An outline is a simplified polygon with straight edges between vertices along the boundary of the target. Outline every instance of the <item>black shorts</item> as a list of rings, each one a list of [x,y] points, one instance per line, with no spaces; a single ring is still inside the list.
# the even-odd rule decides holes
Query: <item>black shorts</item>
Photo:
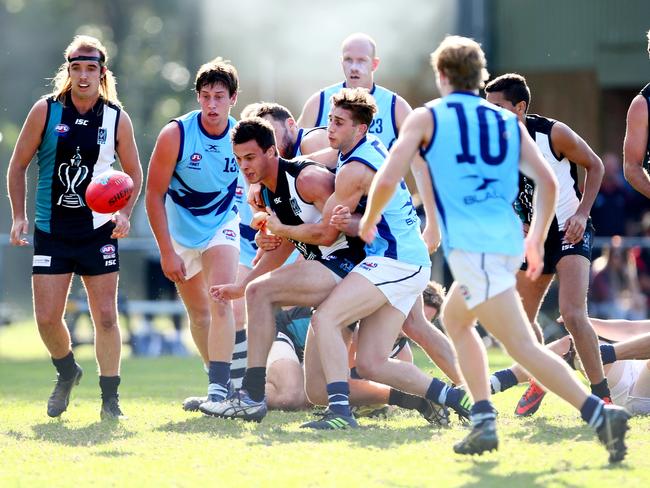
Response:
[[[108,274],[119,270],[119,259],[117,239],[110,238],[115,224],[109,222],[84,238],[67,239],[61,236],[57,236],[35,229],[34,236],[34,250],[32,274],[61,274],[74,273],[85,276]]]
[[[543,274],[555,274],[557,264],[563,256],[574,255],[579,255],[583,256],[591,262],[592,258],[592,253],[594,233],[594,228],[590,219],[588,219],[583,236],[582,240],[575,244],[572,244],[563,242],[564,235],[564,231],[554,231],[550,230],[547,238],[544,244],[544,261]],[[527,263],[525,262],[521,265],[521,270],[527,270]]]

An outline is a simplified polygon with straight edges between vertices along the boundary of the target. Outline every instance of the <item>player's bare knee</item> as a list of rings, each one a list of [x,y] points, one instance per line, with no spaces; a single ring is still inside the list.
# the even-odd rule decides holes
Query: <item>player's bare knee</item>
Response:
[[[563,318],[565,327],[570,332],[581,329],[585,324],[589,325],[587,317],[586,309],[583,307],[572,305],[560,306],[560,312]]]
[[[356,370],[361,378],[373,381],[379,381],[378,374],[380,370],[386,363],[388,359],[375,356],[363,356],[357,355],[356,360]]]
[[[250,283],[246,288],[245,295],[247,303],[258,303],[264,301],[268,301],[272,295],[273,290],[274,288],[270,280],[258,281],[257,280]]]
[[[95,321],[95,327],[98,332],[110,332],[118,328],[117,316],[113,313],[102,313]]]
[[[197,312],[188,312],[189,318],[190,328],[194,330],[202,330],[206,331],[209,330],[211,321],[210,312],[206,311]]]

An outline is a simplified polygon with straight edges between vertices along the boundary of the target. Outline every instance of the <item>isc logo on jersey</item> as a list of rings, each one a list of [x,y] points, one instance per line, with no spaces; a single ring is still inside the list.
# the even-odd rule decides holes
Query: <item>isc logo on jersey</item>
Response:
[[[233,230],[229,229],[224,229],[222,232],[227,240],[234,241],[236,240],[236,234]]]
[[[190,157],[190,161],[188,167],[190,169],[200,169],[200,162],[202,159],[202,155],[198,153],[193,153]]]

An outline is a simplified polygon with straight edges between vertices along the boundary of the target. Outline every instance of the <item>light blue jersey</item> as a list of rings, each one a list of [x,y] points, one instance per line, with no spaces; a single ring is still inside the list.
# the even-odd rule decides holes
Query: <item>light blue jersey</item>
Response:
[[[228,120],[228,125],[224,132],[217,136],[210,136],[201,125],[200,116],[201,112],[197,110],[189,113],[175,120],[180,130],[180,147],[176,167],[172,176],[165,203],[171,237],[178,243],[189,248],[201,248],[209,242],[219,227],[236,216],[237,211],[235,199],[239,170],[233,153],[229,135],[236,122],[231,116]]]
[[[253,267],[252,262],[256,255],[258,247],[255,242],[255,236],[257,231],[250,226],[253,215],[252,209],[247,202],[247,198],[249,186],[241,171],[238,178],[235,200],[240,219],[240,252],[239,263],[249,268]]]
[[[469,92],[456,92],[427,104],[433,116],[434,129],[429,146],[422,153],[429,166],[436,198],[438,217],[442,232],[442,245],[446,254],[455,249],[479,253],[492,253],[515,256],[523,254],[523,235],[521,222],[513,210],[513,202],[518,194],[520,147],[520,130],[516,116],[510,112],[500,108]]]
[[[411,196],[403,180],[383,212],[380,221],[377,225],[377,236],[373,242],[365,246],[366,256],[384,256],[401,262],[430,268],[431,264],[427,248],[420,231],[420,220],[413,205]],[[388,151],[378,138],[372,135],[366,135],[348,154],[339,154],[337,165],[337,173],[344,165],[355,161],[366,165],[376,172],[384,164]],[[358,211],[362,213],[366,206],[367,196],[360,201]]]
[[[378,109],[369,128],[368,133],[373,135],[380,139],[385,147],[390,148],[396,139],[398,134],[395,116],[395,108],[397,97],[395,93],[374,83],[370,93],[376,101]],[[347,86],[344,82],[324,88],[320,93],[320,97],[319,110],[316,122],[315,127],[328,125],[328,118],[331,108],[331,97]]]

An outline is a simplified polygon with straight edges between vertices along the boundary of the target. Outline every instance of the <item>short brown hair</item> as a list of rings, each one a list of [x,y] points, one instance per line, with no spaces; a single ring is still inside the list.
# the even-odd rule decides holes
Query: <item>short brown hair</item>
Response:
[[[223,60],[220,56],[200,66],[197,72],[195,82],[195,89],[198,94],[204,86],[210,86],[219,83],[225,85],[228,90],[230,98],[238,92],[238,85],[239,83],[237,69],[227,60]]]
[[[444,73],[453,87],[460,90],[475,90],[483,88],[485,82],[489,77],[485,55],[479,43],[472,39],[460,36],[447,36],[431,55],[431,66],[439,73]]]
[[[422,293],[423,300],[424,304],[431,307],[436,308],[437,312],[433,319],[435,320],[440,313],[442,306],[446,293],[445,288],[439,283],[435,281],[430,281],[427,285],[425,289]]]
[[[374,99],[367,89],[363,88],[344,88],[331,97],[331,102],[332,108],[336,107],[350,111],[352,120],[356,124],[363,124],[370,126],[373,118],[377,111],[377,106]]]
[[[262,118],[269,116],[279,122],[284,122],[290,118],[294,118],[289,109],[277,103],[267,102],[260,102],[247,106],[251,109],[242,111],[242,118],[245,111],[247,117],[258,117]]]

